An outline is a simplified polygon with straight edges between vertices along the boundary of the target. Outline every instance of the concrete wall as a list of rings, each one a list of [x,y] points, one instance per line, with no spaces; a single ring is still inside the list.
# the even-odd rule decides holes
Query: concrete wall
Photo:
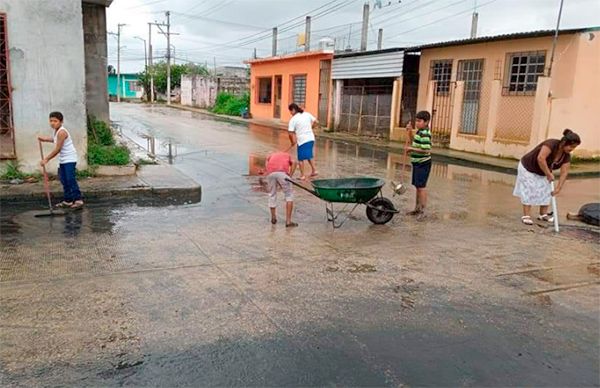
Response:
[[[197,75],[183,75],[181,82],[181,104],[194,107],[207,108],[214,106],[218,93],[225,92],[240,96],[249,91],[249,79],[236,77],[213,77]]]
[[[458,60],[484,58],[481,100],[477,135],[460,134],[460,121],[463,95],[461,82],[457,82],[454,96],[451,143],[450,147],[454,149],[499,156],[519,158],[533,147],[546,138],[560,138],[564,128],[570,128],[581,135],[583,143],[576,151],[576,155],[587,157],[600,156],[600,116],[598,92],[600,85],[600,73],[598,69],[600,62],[600,30],[583,33],[560,35],[557,46],[552,78],[540,77],[535,95],[519,96],[508,96],[501,93],[506,74],[506,57],[507,53],[530,51],[546,51],[546,67],[549,63],[552,43],[552,36],[426,49],[421,54],[418,100],[418,108],[431,110],[433,89],[429,73],[432,59],[453,59],[452,80],[457,80]]]
[[[104,5],[90,4],[86,3],[82,5],[83,19],[85,64],[86,86],[86,100],[87,114],[92,115],[101,121],[109,122],[109,103],[107,89],[107,38],[106,15],[106,9]]]
[[[36,136],[41,135],[52,135],[48,122],[48,113],[57,110],[65,115],[65,126],[71,133],[79,158],[78,168],[86,168],[87,139],[86,135],[85,90],[85,71],[81,0],[56,0],[50,1],[28,0],[0,0],[0,11],[7,14],[8,35],[11,77],[13,89],[13,112],[15,131],[16,154],[23,171],[39,171],[38,163],[40,158]],[[49,168],[56,169],[56,161]],[[46,146],[46,152],[50,152],[50,146]]]

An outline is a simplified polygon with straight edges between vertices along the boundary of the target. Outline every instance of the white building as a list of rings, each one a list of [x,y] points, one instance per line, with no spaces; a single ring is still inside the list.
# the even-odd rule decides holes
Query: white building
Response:
[[[86,114],[90,114],[108,122],[109,117],[106,72],[106,9],[113,0],[54,0],[50,1],[30,0],[0,0],[0,153],[1,165],[8,160],[16,160],[24,172],[37,171],[40,158],[36,136],[52,134],[48,124],[48,114],[52,111],[61,111],[65,117],[65,127],[69,129],[78,152],[80,169],[86,167],[87,142]]]

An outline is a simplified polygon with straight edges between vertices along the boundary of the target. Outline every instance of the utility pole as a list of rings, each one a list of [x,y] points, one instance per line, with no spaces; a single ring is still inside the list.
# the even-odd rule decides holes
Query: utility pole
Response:
[[[253,53],[253,59],[257,59],[257,50],[258,49],[254,48]]]
[[[148,61],[146,44],[146,40],[138,36],[135,36],[134,39],[137,39],[142,41],[144,45],[144,52],[145,70],[147,73],[148,69]]]
[[[170,12],[166,11],[167,24],[166,28],[167,28],[167,80],[167,105],[171,105],[171,66],[170,61],[171,57],[170,44]]]
[[[272,31],[272,55],[274,58],[277,54],[277,37],[278,31],[277,27],[274,27]]]
[[[306,16],[305,33],[305,50],[306,52],[310,51],[310,47],[311,29],[311,18],[310,16]]]
[[[555,53],[558,37],[561,18],[562,14],[563,4],[564,0],[560,0],[559,12],[558,14],[557,21],[552,47],[551,56],[548,69],[548,74],[546,75],[550,78],[553,65]]]
[[[216,57],[213,57],[213,63],[214,77],[218,76],[217,75],[217,72]]]
[[[472,39],[477,37],[478,19],[477,4],[477,0],[474,0],[474,10],[472,16],[472,22],[471,27],[470,38]]]
[[[157,26],[161,34],[165,35],[167,39],[167,50],[166,54],[167,70],[167,104],[170,105],[171,103],[171,45],[170,41],[171,35],[179,35],[178,33],[174,33],[170,32],[170,11],[165,11],[166,19],[166,23],[151,23],[156,26]],[[166,26],[166,32],[161,28]]]
[[[369,20],[369,3],[365,3],[363,6],[363,18],[362,22],[361,41],[360,51],[366,51],[367,49],[368,28]]]
[[[377,50],[381,50],[382,49],[383,39],[383,30],[381,27],[378,31],[377,49]]]
[[[148,23],[149,30],[148,45],[149,56],[148,57],[148,61],[150,76],[150,102],[153,103],[155,98],[154,93],[154,79],[153,74],[154,72],[152,67],[153,65],[153,61],[152,38],[152,23]]]

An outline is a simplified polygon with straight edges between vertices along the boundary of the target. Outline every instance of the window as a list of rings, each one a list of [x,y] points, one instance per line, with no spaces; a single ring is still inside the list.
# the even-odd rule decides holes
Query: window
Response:
[[[537,83],[538,77],[544,75],[545,65],[545,51],[537,51],[535,52],[509,53],[507,59],[507,74],[504,87],[504,94],[513,95],[534,95],[537,88]]]
[[[292,77],[292,102],[293,102],[302,107],[306,106],[305,105],[306,97],[306,75],[297,75]]]
[[[258,78],[258,103],[271,103],[272,93],[272,78]]]
[[[133,92],[141,92],[142,90],[142,88],[139,82],[137,81],[127,81],[129,90]]]
[[[450,83],[452,72],[452,60],[435,60],[431,61],[431,65],[430,80],[437,82],[436,83],[436,94],[448,94],[450,87]]]
[[[11,90],[8,51],[6,14],[0,14],[0,159],[11,159],[15,157],[14,136],[14,132],[12,112]]]

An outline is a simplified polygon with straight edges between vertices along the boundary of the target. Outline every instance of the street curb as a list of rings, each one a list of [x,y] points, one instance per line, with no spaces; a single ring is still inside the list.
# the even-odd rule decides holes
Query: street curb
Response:
[[[483,162],[477,158],[481,157],[494,158],[490,156],[475,154],[471,158],[469,153],[463,152],[465,155],[447,155],[433,148],[431,153],[436,161],[460,165],[486,169],[516,175],[517,173],[518,159],[511,160],[514,166]],[[364,146],[368,148],[382,150],[390,152],[403,152],[403,146],[399,144],[395,146],[387,144],[379,144],[364,138],[352,136],[342,136],[336,135],[336,132],[328,132],[320,131],[315,135],[320,138],[339,141]],[[236,117],[217,114],[203,109],[184,106],[178,104],[174,105],[164,105],[176,109],[204,114],[230,122],[247,124],[252,123],[259,125],[282,129],[287,128],[283,125],[277,125],[274,123],[262,122],[258,123],[251,121],[253,119],[245,119]],[[573,171],[573,167],[569,173],[569,178],[581,178],[600,177],[600,169],[583,171]],[[499,161],[506,159],[498,159]]]
[[[89,191],[84,191],[84,200],[96,203],[107,202],[118,203],[138,203],[142,204],[157,201],[166,205],[174,204],[195,203],[201,202],[202,194],[201,185],[191,187],[167,188],[139,187],[135,187],[123,189],[113,189]],[[0,194],[0,201],[2,206],[22,204],[47,204],[47,200],[44,193],[32,193],[12,195]],[[62,191],[51,191],[51,196],[55,202],[57,198],[62,197]]]

